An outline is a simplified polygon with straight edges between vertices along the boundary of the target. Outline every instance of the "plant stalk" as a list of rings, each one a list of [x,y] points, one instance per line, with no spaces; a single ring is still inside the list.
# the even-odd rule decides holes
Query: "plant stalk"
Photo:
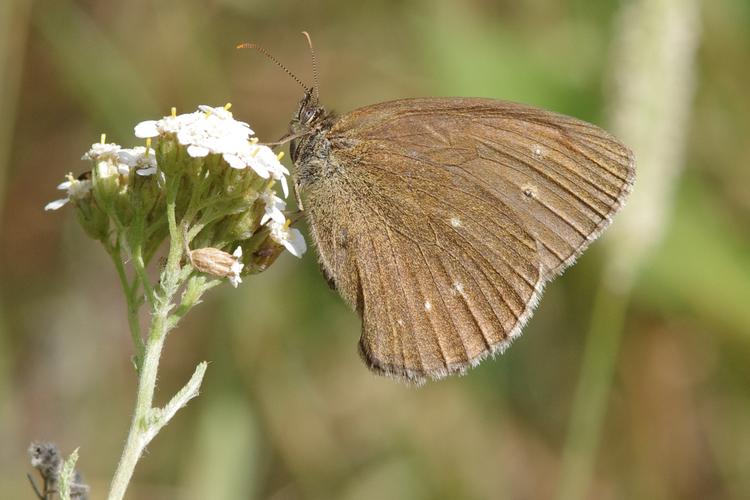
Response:
[[[175,323],[168,321],[175,295],[183,283],[180,263],[183,243],[175,213],[176,195],[180,180],[176,178],[167,184],[167,210],[170,233],[170,243],[168,259],[151,305],[152,318],[138,375],[139,379],[135,409],[126,443],[111,484],[108,500],[121,500],[124,496],[138,461],[147,445],[179,408],[196,395],[205,369],[205,364],[200,364],[194,375],[188,383],[170,402],[164,410],[153,407],[153,403],[160,358],[168,332]],[[130,305],[132,297],[125,277],[123,284]],[[136,279],[147,279],[145,273],[139,273]],[[123,279],[122,265],[120,260],[118,271]],[[144,288],[148,287],[148,283],[143,283]]]

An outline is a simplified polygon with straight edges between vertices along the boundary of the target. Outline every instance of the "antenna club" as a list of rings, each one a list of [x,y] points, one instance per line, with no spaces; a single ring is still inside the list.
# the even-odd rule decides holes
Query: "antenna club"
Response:
[[[301,32],[305,37],[308,44],[311,56],[312,67],[313,73],[313,86],[314,96],[317,101],[319,98],[319,76],[317,62],[310,35],[306,30]]]

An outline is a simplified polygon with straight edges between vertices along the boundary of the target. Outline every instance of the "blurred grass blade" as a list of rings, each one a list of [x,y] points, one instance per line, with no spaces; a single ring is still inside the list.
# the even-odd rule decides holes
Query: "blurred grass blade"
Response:
[[[625,4],[619,17],[613,58],[616,90],[613,109],[613,132],[634,149],[637,165],[637,177],[635,189],[628,204],[608,235],[608,263],[594,305],[578,386],[575,394],[561,470],[560,500],[579,500],[586,497],[592,481],[594,466],[622,333],[628,300],[633,284],[645,260],[661,240],[672,209],[672,193],[683,164],[684,148],[693,91],[694,53],[697,44],[698,0],[635,0]]]
[[[93,117],[93,121],[118,136],[132,137],[131,124],[153,115],[156,105],[148,89],[149,76],[130,63],[118,47],[90,17],[75,4],[67,0],[59,0],[46,3],[35,11],[35,24],[43,38],[47,41],[55,62],[70,93],[78,99],[81,107]]]
[[[210,498],[221,499],[242,498],[250,500],[257,497],[259,488],[259,477],[262,467],[259,438],[255,417],[243,394],[229,392],[215,397],[202,407],[202,413],[199,426],[193,440],[194,445],[187,464],[185,476],[188,480],[185,490],[179,497],[189,499],[205,499]]]
[[[687,177],[680,188],[677,210],[664,243],[646,265],[637,288],[639,298],[675,315],[690,311],[689,315],[709,325],[717,325],[716,332],[741,337],[746,343],[750,338],[750,310],[747,306],[750,295],[750,253],[746,242],[743,238],[742,228],[733,223],[705,190],[705,186],[691,177]]]
[[[15,134],[16,115],[29,22],[31,2],[24,0],[5,0],[0,3],[0,108],[3,118],[0,122],[0,232],[2,230],[6,193],[6,184],[9,173],[13,139]],[[0,436],[6,445],[12,448],[16,444],[15,440],[8,441],[13,436],[20,436],[15,427],[16,421],[12,408],[18,404],[13,395],[12,377],[13,363],[6,327],[7,323],[4,299],[4,279],[0,277],[0,420],[3,424]]]
[[[3,118],[0,122],[0,221],[2,221],[3,210],[5,197],[5,185],[9,167],[8,162],[11,155],[11,144],[13,139],[17,106],[28,30],[31,2],[24,0],[4,0],[0,5],[0,108]]]

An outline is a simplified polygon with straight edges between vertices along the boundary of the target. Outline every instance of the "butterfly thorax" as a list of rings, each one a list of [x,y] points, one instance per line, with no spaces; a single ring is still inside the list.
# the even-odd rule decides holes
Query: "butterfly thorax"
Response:
[[[330,175],[330,142],[326,136],[335,121],[335,114],[327,111],[318,104],[317,97],[313,94],[312,90],[308,90],[300,102],[298,110],[290,123],[290,135],[295,138],[290,142],[290,155],[295,165],[298,185],[302,188],[314,182],[321,177]]]

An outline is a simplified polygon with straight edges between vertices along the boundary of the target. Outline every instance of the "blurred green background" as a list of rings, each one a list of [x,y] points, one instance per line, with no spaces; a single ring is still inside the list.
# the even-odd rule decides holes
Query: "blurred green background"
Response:
[[[133,146],[132,125],[145,119],[231,101],[236,118],[250,122],[261,139],[274,140],[284,133],[302,89],[256,52],[233,50],[238,41],[258,41],[305,80],[311,80],[310,59],[301,30],[311,32],[320,64],[322,102],[340,111],[393,98],[434,95],[490,96],[535,104],[612,128],[635,148],[641,170],[627,214],[563,276],[550,285],[525,334],[506,354],[459,377],[415,389],[369,374],[356,355],[359,322],[322,280],[312,251],[300,261],[286,254],[268,272],[247,280],[238,290],[220,287],[169,337],[160,374],[157,403],[181,387],[201,359],[210,362],[202,393],[156,437],[135,472],[130,499],[545,499],[549,498],[750,499],[750,54],[750,1],[704,1],[692,25],[693,0],[599,1],[382,0],[272,1],[145,1],[2,0],[0,14],[0,497],[34,498],[24,474],[31,471],[25,450],[32,439],[54,440],[66,454],[80,446],[79,466],[97,499],[104,496],[125,439],[136,392],[130,341],[117,276],[102,248],[85,237],[71,211],[42,212],[65,173],[86,169],[79,157],[105,131],[111,141]],[[649,26],[651,38],[634,28],[639,21],[622,13],[641,4],[664,7]],[[659,37],[683,21],[687,38],[659,46]],[[650,95],[655,107],[623,99],[623,86]],[[673,52],[680,68],[655,64]],[[643,73],[629,71],[643,61]]]

